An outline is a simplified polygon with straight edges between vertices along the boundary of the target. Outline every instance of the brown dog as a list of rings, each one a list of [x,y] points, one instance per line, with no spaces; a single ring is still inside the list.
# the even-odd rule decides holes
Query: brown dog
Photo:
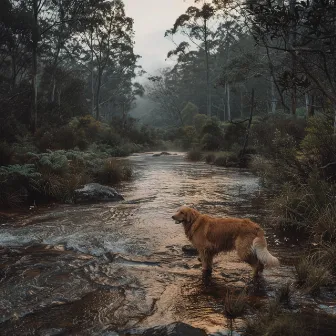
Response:
[[[240,259],[248,263],[253,268],[253,276],[257,276],[264,268],[264,266],[272,267],[280,265],[278,259],[269,253],[263,231],[259,225],[248,219],[228,218],[217,218],[201,214],[196,210],[183,205],[176,214],[172,216],[176,223],[182,223],[187,237],[198,251],[201,259],[204,274],[211,274],[213,258],[217,253],[230,251],[236,249]]]

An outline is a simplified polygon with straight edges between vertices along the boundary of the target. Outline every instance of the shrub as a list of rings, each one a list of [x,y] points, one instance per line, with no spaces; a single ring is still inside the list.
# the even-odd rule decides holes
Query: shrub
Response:
[[[64,202],[72,202],[75,190],[92,181],[92,178],[84,171],[75,170],[63,176],[50,172],[44,172],[41,177],[39,185],[39,191],[44,201],[51,199]]]
[[[181,144],[182,149],[187,150],[192,147],[196,145],[198,140],[197,137],[196,129],[192,126],[188,126],[181,128],[179,137]]]
[[[249,336],[281,336],[285,335],[292,336],[314,336],[318,335],[329,336],[333,336],[336,324],[336,318],[330,315],[318,313],[315,311],[308,311],[298,312],[290,311],[290,312],[281,310],[280,305],[276,302],[272,302],[270,306],[260,312],[247,320],[247,323],[244,335]]]
[[[48,172],[59,175],[63,175],[68,172],[69,168],[69,164],[67,156],[65,151],[61,150],[57,151],[50,151],[45,153],[37,154],[31,153],[31,162],[35,163],[37,167],[40,172]]]
[[[42,175],[37,172],[35,166],[30,164],[26,164],[24,165],[16,165],[4,166],[0,167],[0,207],[11,207],[16,206],[26,201],[28,196],[29,191],[38,190],[38,181]]]
[[[245,313],[247,306],[247,296],[245,291],[238,293],[234,290],[232,289],[228,289],[224,300],[224,312],[225,316],[231,319],[235,319],[240,316],[241,316]]]
[[[259,153],[265,156],[270,157],[268,156],[275,157],[277,150],[273,141],[275,137],[276,132],[280,133],[280,138],[284,138],[288,137],[292,139],[295,148],[298,148],[300,143],[305,135],[305,128],[306,124],[305,120],[299,119],[294,119],[285,115],[278,115],[276,116],[269,116],[262,118],[258,119],[254,118],[251,129],[251,142],[257,149]]]
[[[124,180],[130,180],[133,175],[133,171],[131,166],[126,163],[119,160],[111,159],[106,160],[102,167],[98,169],[95,173],[96,180],[100,183],[108,185],[114,185],[119,183]]]
[[[218,166],[227,167],[237,167],[239,164],[239,160],[236,153],[229,153],[222,154],[215,159],[214,164]]]
[[[202,137],[201,141],[201,145],[203,150],[215,151],[220,149],[222,144],[222,138],[219,136],[208,133],[207,133]]]
[[[309,119],[308,126],[306,130],[307,134],[301,144],[303,162],[311,168],[315,167],[319,167],[319,177],[329,181],[336,182],[336,138],[333,133],[333,119],[329,116],[317,116]]]
[[[205,157],[205,162],[209,164],[215,163],[214,162],[216,158],[217,157],[213,154],[207,154]]]
[[[236,123],[238,124],[228,123],[224,124],[224,131],[223,148],[226,150],[233,150],[233,146],[242,148],[243,147],[246,131],[247,124],[246,123]]]
[[[194,117],[194,124],[195,128],[198,133],[201,133],[204,127],[209,121],[209,117],[207,115],[203,114],[196,114]]]
[[[189,161],[201,161],[203,159],[203,155],[201,151],[197,150],[192,150],[187,153],[186,158]]]
[[[327,266],[321,263],[319,259],[314,257],[310,256],[302,259],[295,265],[296,274],[298,283],[299,286],[309,293],[315,294],[320,291],[321,286],[328,284],[330,276]]]
[[[0,142],[0,166],[8,165],[11,163],[14,153],[14,151],[11,145],[10,146],[7,142],[3,141],[4,142]]]

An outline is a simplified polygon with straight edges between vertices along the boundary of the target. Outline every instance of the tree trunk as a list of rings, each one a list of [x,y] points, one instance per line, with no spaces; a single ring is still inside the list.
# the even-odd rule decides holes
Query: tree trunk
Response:
[[[315,104],[315,95],[312,95],[311,98],[311,102],[309,108],[308,115],[309,117],[314,116]]]
[[[297,103],[296,98],[296,85],[295,81],[296,73],[296,57],[294,52],[291,53],[292,68],[291,99],[291,113],[294,117],[296,114],[296,107]],[[295,46],[296,42],[296,26],[295,19],[293,19],[290,27],[291,29],[289,37],[290,50],[291,49]],[[290,0],[290,11],[292,16],[295,17],[296,13],[295,6],[296,8],[296,0]]]
[[[90,49],[91,47],[91,115],[94,116],[95,104],[94,79],[94,60],[93,43],[93,34],[91,31],[90,45],[91,44]]]
[[[270,77],[271,81],[271,108],[272,114],[276,114],[277,100],[275,92],[275,85],[274,81],[273,76]]]
[[[243,96],[243,90],[240,90],[240,115],[243,120],[243,114],[244,116],[243,109],[244,111]]]
[[[62,1],[58,1],[59,9],[59,20],[61,23],[59,26],[57,41],[56,48],[56,52],[53,63],[52,68],[52,72],[51,81],[52,85],[51,102],[54,102],[55,98],[55,94],[56,78],[56,73],[60,52],[62,48],[64,41],[63,35],[65,14]]]
[[[14,52],[13,50],[13,54],[11,56],[12,73],[11,76],[11,90],[14,90],[16,86],[17,69],[16,64],[16,57]]]
[[[54,102],[55,100],[55,96],[56,84],[56,80],[54,76],[53,80],[52,87],[51,102]]]
[[[226,107],[225,102],[223,97],[221,100],[222,101],[223,109],[223,121],[226,121]]]
[[[246,134],[245,136],[243,148],[240,154],[240,157],[243,158],[245,154],[248,143],[250,131],[253,116],[254,106],[254,89],[252,89],[251,96],[251,97],[250,116],[248,125],[246,130]]]
[[[37,52],[38,46],[39,33],[38,20],[38,0],[33,0],[32,6],[33,6],[33,17],[32,40],[32,88],[33,96],[31,114],[31,129],[34,134],[37,128],[37,117],[38,111],[37,107],[38,93],[38,87],[37,78],[38,68],[37,70],[38,64],[37,58],[38,56],[38,50]]]
[[[227,87],[227,112],[228,120],[231,120],[232,119],[231,115],[230,100],[230,85],[228,82]]]
[[[96,120],[99,121],[100,117],[100,93],[101,87],[102,71],[99,66],[98,73],[97,83],[96,98]]]
[[[212,112],[212,100],[211,93],[210,76],[209,57],[208,38],[207,19],[204,19],[204,45],[205,51],[206,71],[206,83],[207,87],[206,91],[207,97],[207,115],[210,116],[211,116]]]
[[[291,113],[294,117],[296,114],[296,89],[295,84],[294,84],[291,90]],[[294,67],[293,68],[294,70]]]
[[[306,115],[307,119],[309,117],[310,109],[310,103],[309,94],[307,91],[305,94],[305,103],[306,111]]]

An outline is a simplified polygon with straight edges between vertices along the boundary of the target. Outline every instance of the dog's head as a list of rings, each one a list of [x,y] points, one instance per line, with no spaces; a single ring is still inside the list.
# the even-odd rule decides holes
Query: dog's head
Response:
[[[197,210],[184,206],[182,206],[177,212],[176,214],[172,216],[172,219],[174,219],[176,224],[184,223],[191,224],[196,220],[199,215],[199,213]]]

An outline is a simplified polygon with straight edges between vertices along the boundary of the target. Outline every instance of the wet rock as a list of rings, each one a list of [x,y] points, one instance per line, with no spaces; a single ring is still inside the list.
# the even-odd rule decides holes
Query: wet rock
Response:
[[[186,254],[190,256],[197,256],[198,254],[198,252],[196,248],[191,245],[185,245],[182,247],[182,251]]]
[[[157,153],[153,154],[153,157],[157,157],[164,156],[173,155],[171,153],[167,152],[163,151],[165,152]]]
[[[195,328],[187,324],[180,322],[176,322],[178,323],[174,323],[164,326],[160,326],[148,329],[142,333],[142,336],[205,336],[207,335],[204,330],[197,328]]]
[[[91,183],[84,186],[83,188],[75,190],[74,195],[74,199],[75,203],[80,203],[101,202],[108,202],[124,200],[123,196],[118,193],[114,188],[98,184],[99,183]]]
[[[117,256],[116,254],[109,251],[110,252],[105,253],[103,256],[106,261],[111,262],[115,261],[115,260]]]

